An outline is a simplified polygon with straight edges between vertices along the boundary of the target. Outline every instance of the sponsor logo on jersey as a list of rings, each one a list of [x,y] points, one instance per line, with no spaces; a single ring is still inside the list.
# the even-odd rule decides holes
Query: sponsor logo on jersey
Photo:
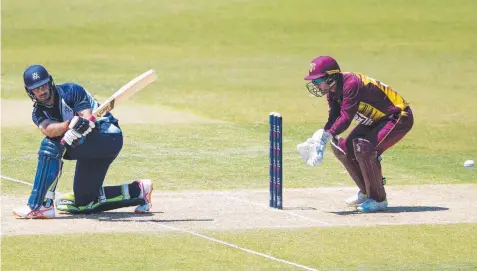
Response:
[[[354,120],[364,125],[368,125],[368,126],[373,124],[374,122],[373,120],[359,113],[356,113],[354,116]]]

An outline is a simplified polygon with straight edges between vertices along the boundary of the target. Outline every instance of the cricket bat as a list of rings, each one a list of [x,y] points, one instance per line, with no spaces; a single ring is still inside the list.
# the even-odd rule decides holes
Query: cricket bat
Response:
[[[94,110],[89,118],[89,120],[94,122],[96,119],[105,116],[109,112],[113,110],[119,103],[128,99],[141,90],[153,82],[157,79],[157,74],[155,70],[151,69],[138,76],[130,81],[125,85],[118,90],[110,97],[95,110]],[[63,144],[66,142],[62,138],[61,143]]]
[[[157,79],[157,73],[152,69],[138,76],[119,89],[93,112],[89,120],[93,121],[97,118],[102,117],[112,110],[120,103],[128,99],[141,90],[153,82]]]

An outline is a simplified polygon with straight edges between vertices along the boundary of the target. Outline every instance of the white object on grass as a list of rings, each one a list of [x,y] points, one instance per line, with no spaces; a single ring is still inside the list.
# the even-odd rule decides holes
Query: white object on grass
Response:
[[[469,168],[474,167],[474,161],[472,160],[466,160],[464,163],[464,167],[468,167]]]

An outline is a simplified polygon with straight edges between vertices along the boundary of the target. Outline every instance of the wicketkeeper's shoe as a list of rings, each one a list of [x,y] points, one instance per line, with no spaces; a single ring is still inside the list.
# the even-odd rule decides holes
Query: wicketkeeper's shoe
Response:
[[[349,206],[356,207],[361,204],[368,200],[368,196],[360,191],[356,194],[356,195],[349,198],[344,202]]]
[[[135,210],[135,213],[145,213],[149,211],[152,206],[151,197],[152,199],[153,184],[151,180],[149,179],[141,179],[143,180],[138,180],[138,184],[140,189],[140,193],[138,198],[143,199],[145,203],[143,205],[139,205]]]
[[[53,204],[49,207],[41,206],[41,208],[37,210],[32,210],[29,206],[25,206],[17,208],[16,207],[13,211],[13,215],[19,218],[28,219],[50,219],[55,218],[55,209]]]
[[[361,212],[368,213],[374,212],[381,211],[387,208],[388,204],[387,200],[385,198],[385,200],[381,202],[377,202],[376,200],[372,199],[368,199],[368,200],[361,204],[357,207],[357,210]]]

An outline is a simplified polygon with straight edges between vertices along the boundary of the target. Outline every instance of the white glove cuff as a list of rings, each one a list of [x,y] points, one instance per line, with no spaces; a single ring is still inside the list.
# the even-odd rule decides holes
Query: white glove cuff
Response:
[[[71,129],[75,126],[78,121],[79,117],[78,116],[74,116],[71,120],[68,127]]]
[[[317,130],[314,134],[313,133],[312,140],[316,142],[320,142],[323,136],[324,130],[325,129],[321,129]]]
[[[313,134],[312,139],[313,141],[318,142],[325,142],[325,143],[331,139],[332,138],[331,134],[327,132],[323,129],[319,129]]]

